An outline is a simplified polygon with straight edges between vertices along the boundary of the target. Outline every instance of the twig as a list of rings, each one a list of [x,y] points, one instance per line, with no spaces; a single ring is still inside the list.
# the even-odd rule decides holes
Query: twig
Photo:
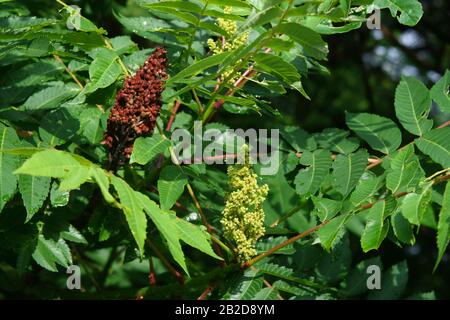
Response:
[[[200,101],[195,89],[194,87],[192,90],[192,91],[194,98],[197,103],[198,107],[198,113],[200,116],[203,112],[203,107],[201,101]]]
[[[301,209],[301,205],[299,205],[288,211],[289,212],[285,214],[279,218],[270,225],[270,227],[274,228],[275,227],[279,224],[287,219],[299,210]]]
[[[446,127],[450,125],[450,120],[447,121],[437,127],[437,129],[440,129]]]
[[[295,242],[303,238],[304,238],[313,233],[329,222],[329,220],[328,220],[297,235],[279,244],[265,252],[261,254],[242,264],[240,268],[245,269],[250,267],[261,260],[275,252],[290,244]]]
[[[187,189],[193,201],[195,206],[199,213],[201,217],[202,223],[206,228],[207,226],[208,231],[210,231],[209,225],[208,223],[205,215],[192,188],[192,187],[188,181],[187,185]]]
[[[176,100],[176,101],[172,109],[172,111],[168,122],[166,127],[166,131],[170,131],[171,127],[173,123],[177,112],[181,104],[180,100]]]
[[[120,57],[117,57],[118,61],[119,64],[122,70],[126,77],[129,77],[130,75],[129,71],[128,70]],[[110,42],[107,38],[103,38],[105,45],[108,49],[113,50],[113,48]]]
[[[75,75],[75,74],[71,72],[71,71],[65,64],[59,56],[55,54],[53,54],[53,57],[64,66],[65,71],[68,73],[80,88],[82,91],[84,88],[84,86],[82,84]]]
[[[377,159],[369,165],[368,165],[366,169],[368,170],[373,168],[377,166],[383,162],[386,156],[383,157],[378,159]],[[440,129],[450,126],[450,120],[436,127],[436,129]],[[411,144],[412,144],[415,142],[413,141],[409,143],[398,149],[400,151],[404,149]]]
[[[265,252],[242,264],[240,269],[245,269],[250,267],[261,260],[279,250],[301,239],[306,237],[311,234],[315,232],[331,221],[331,220],[326,220],[320,224],[313,227],[285,241],[279,244]],[[377,203],[383,199],[378,199],[377,201],[364,205],[358,208],[357,211],[368,209],[372,207]],[[434,184],[440,183],[444,181],[450,180],[450,174],[444,176],[436,178]],[[394,195],[397,199],[405,196],[411,192],[401,192]],[[338,215],[334,218],[340,217],[342,215]]]
[[[197,299],[198,300],[204,300],[208,295],[209,294],[214,290],[216,286],[215,284],[212,284],[208,286],[201,294]]]
[[[228,246],[227,246],[221,241],[212,234],[210,236],[212,241],[216,244],[221,248],[225,250],[229,256],[233,256],[233,253]]]
[[[148,239],[146,241],[149,246],[155,253],[158,257],[163,263],[167,268],[175,277],[180,284],[184,284],[184,278],[182,274],[174,268],[171,264],[164,256],[154,244]]]
[[[214,233],[214,229],[208,222],[204,213],[192,188],[192,187],[188,181],[187,185],[187,189],[194,203],[194,204],[198,211],[201,217],[202,223],[207,229],[207,232],[211,235],[211,239],[214,241],[213,246],[214,250],[217,254],[219,256],[223,258],[223,255],[221,250],[220,247],[222,247],[227,251],[228,255],[230,252],[229,248],[227,248],[225,244],[224,244],[213,235]],[[221,266],[224,267],[225,265],[225,259],[221,262]]]
[[[153,258],[150,255],[149,260],[149,285],[152,286],[156,285],[156,274],[154,270]]]

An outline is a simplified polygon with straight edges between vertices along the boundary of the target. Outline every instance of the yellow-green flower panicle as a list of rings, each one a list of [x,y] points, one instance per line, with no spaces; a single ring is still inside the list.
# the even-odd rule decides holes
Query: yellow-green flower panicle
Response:
[[[214,55],[235,50],[244,44],[248,42],[249,33],[248,31],[240,33],[238,33],[238,26],[236,21],[222,18],[218,18],[217,23],[218,27],[227,33],[227,37],[220,37],[216,42],[211,38],[207,40],[207,44],[210,50]],[[234,66],[230,66],[221,76],[222,80],[229,77],[233,70]],[[224,14],[232,14],[232,7],[224,7]],[[228,81],[232,82],[237,81],[236,77],[233,77]],[[242,61],[238,61],[237,64],[238,64]]]
[[[236,253],[239,261],[243,262],[247,261],[257,254],[255,247],[257,240],[265,234],[264,221],[265,216],[262,205],[268,193],[269,189],[267,185],[258,186],[257,176],[248,162],[242,165],[236,165],[228,167],[229,186],[232,191],[227,195],[226,200],[225,207],[222,214],[221,223],[223,227],[225,237],[236,244]]]

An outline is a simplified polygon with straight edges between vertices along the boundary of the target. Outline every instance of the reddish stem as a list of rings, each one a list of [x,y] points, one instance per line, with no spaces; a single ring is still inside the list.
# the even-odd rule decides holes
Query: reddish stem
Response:
[[[212,284],[214,285],[209,285],[201,294],[197,299],[198,300],[204,300],[208,295],[210,293],[215,289],[216,285]]]
[[[171,127],[173,123],[177,112],[181,104],[182,103],[178,100],[177,99],[172,110],[171,115],[168,122],[166,127],[166,131],[170,131]]]

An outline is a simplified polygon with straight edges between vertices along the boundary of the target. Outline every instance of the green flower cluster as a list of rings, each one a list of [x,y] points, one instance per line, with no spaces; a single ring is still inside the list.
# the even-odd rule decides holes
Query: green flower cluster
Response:
[[[250,165],[247,156],[245,164],[232,166],[228,167],[229,186],[232,191],[227,195],[225,206],[222,215],[221,223],[223,227],[225,237],[236,244],[236,253],[240,262],[245,262],[257,254],[255,247],[257,240],[265,234],[264,221],[265,216],[263,211],[262,204],[266,197],[269,189],[267,185],[259,186],[257,182],[257,176]]]
[[[226,19],[222,18],[217,18],[217,26],[227,33],[227,37],[222,37],[216,41],[210,38],[207,41],[208,46],[213,54],[218,54],[231,51],[236,49],[246,43],[248,39],[249,33],[248,31],[238,34],[238,27],[236,21]],[[227,78],[233,71],[233,66],[226,70],[221,77],[223,79]],[[224,7],[224,14],[232,14],[232,7]],[[229,82],[233,82],[237,79],[233,78]]]

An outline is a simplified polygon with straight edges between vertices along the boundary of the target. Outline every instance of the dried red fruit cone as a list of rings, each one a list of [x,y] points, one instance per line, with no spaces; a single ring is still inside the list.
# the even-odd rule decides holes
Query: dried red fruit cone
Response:
[[[161,96],[167,76],[166,69],[167,65],[166,50],[158,47],[148,58],[134,76],[127,77],[122,88],[117,94],[114,105],[109,116],[103,144],[109,149],[109,155],[110,169],[127,162],[131,155],[135,138],[142,136],[148,136],[152,134],[162,105]]]

